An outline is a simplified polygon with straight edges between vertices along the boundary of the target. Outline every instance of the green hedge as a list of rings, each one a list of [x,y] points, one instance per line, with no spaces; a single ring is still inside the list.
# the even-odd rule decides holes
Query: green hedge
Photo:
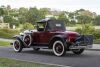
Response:
[[[81,34],[83,34],[87,35],[92,34],[94,39],[94,43],[100,44],[100,30],[99,29],[97,30],[90,24],[91,25],[88,24],[86,25],[82,28],[81,27],[76,29],[75,31]]]
[[[23,30],[32,29],[34,29],[34,26],[30,23],[26,23],[24,24],[23,25]]]
[[[91,31],[88,29],[84,31],[87,33],[84,33],[85,35],[92,34],[95,40],[96,39],[100,39],[100,30],[94,30],[92,31],[91,29]],[[81,32],[82,30],[78,28],[77,30],[76,28],[76,31],[82,34]]]
[[[100,39],[94,39],[94,44],[100,44]]]
[[[79,33],[87,35],[92,34],[94,37],[94,39],[99,39],[100,37],[100,30],[96,30],[92,25],[88,25],[88,24],[83,27],[85,28],[77,28],[75,31]]]
[[[100,39],[100,30],[97,30],[93,31],[94,38],[96,39]]]
[[[93,26],[90,24],[84,24],[86,25],[82,25],[82,27],[78,27],[75,31],[81,33],[79,34],[84,34],[88,35],[89,34],[93,34],[95,30],[94,26]]]
[[[0,29],[0,38],[11,38],[15,35],[19,33],[21,31],[9,29]]]

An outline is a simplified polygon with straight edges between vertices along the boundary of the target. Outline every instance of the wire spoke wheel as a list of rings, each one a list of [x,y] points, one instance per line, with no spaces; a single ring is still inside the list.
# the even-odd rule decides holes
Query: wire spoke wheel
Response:
[[[13,44],[14,51],[17,52],[21,52],[22,50],[22,45],[20,41],[18,40],[16,40]]]
[[[53,51],[56,56],[60,56],[64,55],[66,51],[65,52],[65,47],[62,41],[55,41],[53,45]]]
[[[32,40],[31,35],[25,35],[23,39],[24,42],[26,47],[30,47],[30,46],[32,42]]]

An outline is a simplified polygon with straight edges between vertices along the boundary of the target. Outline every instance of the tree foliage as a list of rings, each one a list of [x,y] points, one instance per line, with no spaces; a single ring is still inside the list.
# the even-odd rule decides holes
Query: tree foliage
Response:
[[[14,8],[13,9],[9,6],[5,7],[6,6],[1,6],[0,9],[0,17],[2,16],[4,20],[5,23],[10,23],[10,25],[14,25],[12,24],[16,25],[21,24],[25,24],[27,22],[32,24],[36,24],[36,22],[42,19],[46,18],[46,16],[53,16],[49,18],[55,18],[53,19],[57,18],[56,19],[64,20],[64,21],[68,27],[70,25],[81,24],[87,24],[92,23],[96,25],[100,25],[100,15],[98,15],[94,12],[88,11],[90,10],[80,9],[73,12],[63,11],[52,10],[49,8],[42,8],[38,9],[35,7],[30,7],[29,9],[27,8],[22,7],[18,9]]]
[[[100,15],[96,16],[96,18],[94,20],[94,24],[96,25],[100,25]]]
[[[67,24],[65,25],[69,25],[69,21],[65,13],[66,12],[63,12],[58,15],[58,19],[63,20],[65,20],[63,21]]]
[[[29,29],[34,29],[34,26],[30,23],[25,23],[23,26],[23,28],[24,30]]]
[[[4,11],[3,8],[0,8],[0,16],[3,16],[4,15]]]

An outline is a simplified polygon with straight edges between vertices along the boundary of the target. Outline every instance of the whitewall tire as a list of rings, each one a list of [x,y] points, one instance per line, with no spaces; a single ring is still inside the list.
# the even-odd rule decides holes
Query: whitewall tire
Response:
[[[23,48],[22,49],[22,45],[20,41],[19,40],[15,40],[13,44],[13,48],[15,52],[21,52]]]
[[[61,56],[65,54],[66,52],[66,50],[63,42],[59,40],[60,41],[55,41],[53,44],[53,51],[56,56]]]
[[[23,38],[24,43],[26,47],[30,47],[32,43],[32,38],[30,34],[25,34]]]

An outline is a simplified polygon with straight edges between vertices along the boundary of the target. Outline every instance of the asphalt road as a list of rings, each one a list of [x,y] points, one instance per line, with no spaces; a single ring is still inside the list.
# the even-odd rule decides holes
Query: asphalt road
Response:
[[[76,55],[71,52],[67,52],[65,56],[61,57],[58,57],[54,55],[52,51],[48,50],[41,50],[37,52],[32,50],[32,48],[25,49],[20,53],[18,53],[14,52],[12,47],[0,47],[0,57],[8,58],[17,59],[29,61],[39,62],[46,63],[50,63],[63,65],[67,66],[65,65],[69,66],[74,67],[100,67],[100,51],[87,51],[87,50],[81,55]]]

